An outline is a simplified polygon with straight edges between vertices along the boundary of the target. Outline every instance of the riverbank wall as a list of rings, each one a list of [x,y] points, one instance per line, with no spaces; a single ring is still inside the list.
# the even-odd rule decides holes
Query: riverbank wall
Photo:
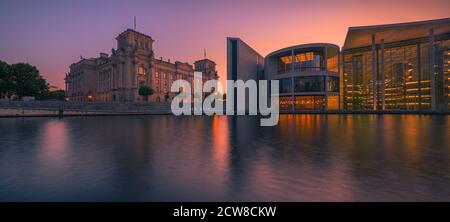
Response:
[[[74,102],[52,101],[0,101],[0,117],[33,117],[72,116],[125,115],[170,115],[172,114],[169,102],[158,103],[146,102],[111,102],[107,103],[99,102]],[[450,112],[434,112],[425,110],[415,111],[398,110],[394,111],[280,111],[280,114],[326,114],[330,115],[335,114],[374,114],[378,115],[389,114],[401,114],[424,115],[448,115]]]

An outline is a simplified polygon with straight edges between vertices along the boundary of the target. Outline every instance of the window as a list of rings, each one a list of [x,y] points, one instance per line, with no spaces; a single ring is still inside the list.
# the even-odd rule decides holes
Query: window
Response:
[[[318,51],[316,52],[311,51],[309,52],[300,52],[295,54],[295,70],[304,71],[319,71],[323,69],[323,53]]]
[[[137,70],[138,75],[146,75],[147,73],[146,69],[142,66],[139,66]]]
[[[319,96],[315,95],[317,96],[296,96],[295,99],[295,109],[298,110],[324,110],[325,108],[325,100],[324,96]]]
[[[306,53],[302,53],[296,54],[296,61],[297,63],[301,63],[309,61],[312,61],[313,59],[313,52],[304,52]]]
[[[339,78],[337,77],[333,77],[329,76],[331,77],[327,77],[327,81],[328,87],[327,91],[330,92],[339,92]]]
[[[282,56],[278,58],[278,73],[287,73],[291,71],[292,60],[292,56],[288,55],[284,56]]]
[[[327,107],[328,105],[328,110],[338,110],[339,106],[339,99],[337,95],[329,95],[328,98],[328,102]]]
[[[282,110],[288,111],[292,110],[292,104],[293,106],[292,97],[290,96],[280,96],[279,99],[279,109]]]
[[[282,93],[291,93],[292,91],[292,79],[290,78],[282,78],[284,79],[279,79],[279,92]]]
[[[294,80],[294,91],[297,92],[321,92],[325,91],[325,84],[324,77],[322,76],[311,76],[307,77],[295,77]]]
[[[327,48],[327,70],[333,72],[338,72],[338,49],[332,47],[328,47],[330,48]]]

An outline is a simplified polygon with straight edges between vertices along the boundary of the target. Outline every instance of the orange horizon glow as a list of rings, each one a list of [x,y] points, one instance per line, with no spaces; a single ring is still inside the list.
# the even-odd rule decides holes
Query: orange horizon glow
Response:
[[[84,57],[97,57],[100,52],[106,52],[110,54],[111,48],[116,48],[115,36],[130,26],[135,15],[138,21],[137,30],[151,36],[154,40],[155,57],[192,63],[202,58],[205,49],[208,58],[216,62],[220,80],[225,87],[226,75],[226,37],[239,37],[263,56],[278,49],[294,45],[320,42],[336,44],[341,47],[349,27],[409,22],[450,17],[450,1],[439,0],[431,2],[414,0],[390,1],[383,0],[374,2],[345,0],[341,1],[252,1],[207,1],[199,0],[194,2],[174,1],[138,2],[130,4],[106,1],[94,1],[89,8],[83,7],[83,3],[72,4],[54,1],[18,3],[14,1],[2,3],[0,11],[0,22],[3,28],[0,44],[0,59],[10,63],[27,62],[37,67],[50,84],[64,88],[64,76],[69,70],[70,64],[78,61],[80,54]]]

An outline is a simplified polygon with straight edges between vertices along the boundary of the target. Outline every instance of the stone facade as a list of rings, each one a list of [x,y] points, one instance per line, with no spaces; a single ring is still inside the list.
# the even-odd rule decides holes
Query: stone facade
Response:
[[[156,59],[154,55],[153,46],[154,40],[149,36],[131,29],[128,29],[117,36],[117,49],[112,49],[111,55],[101,52],[99,57],[86,59],[81,57],[79,62],[73,63],[70,67],[70,72],[66,74],[65,80],[67,96],[70,101],[131,102],[147,101],[158,102],[170,101],[175,95],[170,92],[170,87],[175,80],[182,79],[186,80],[192,84],[194,77],[194,70],[193,66],[187,63],[177,61],[173,63],[160,59]],[[218,78],[214,62],[208,59],[204,59],[195,62],[195,71],[203,72],[204,81]],[[155,93],[147,98],[145,98],[138,93],[140,86],[149,86],[154,89]]]

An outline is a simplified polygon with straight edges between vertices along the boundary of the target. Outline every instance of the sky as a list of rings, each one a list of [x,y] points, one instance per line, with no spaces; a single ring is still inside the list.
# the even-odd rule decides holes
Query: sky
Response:
[[[112,48],[116,48],[115,38],[120,32],[133,27],[134,15],[137,19],[137,31],[150,35],[155,41],[154,45],[155,57],[192,63],[201,58],[205,49],[208,58],[216,62],[221,82],[226,81],[226,37],[239,37],[264,56],[275,50],[293,45],[318,42],[332,43],[342,47],[348,27],[418,21],[450,17],[450,0],[400,0],[358,1],[350,0],[334,1],[316,0],[312,1],[292,0],[159,0],[152,1],[130,0],[39,0],[0,0],[0,59],[9,63],[26,62],[37,67],[50,84],[64,88],[64,76],[69,70],[70,64],[78,61],[80,57],[97,57],[101,51],[110,54]]]

